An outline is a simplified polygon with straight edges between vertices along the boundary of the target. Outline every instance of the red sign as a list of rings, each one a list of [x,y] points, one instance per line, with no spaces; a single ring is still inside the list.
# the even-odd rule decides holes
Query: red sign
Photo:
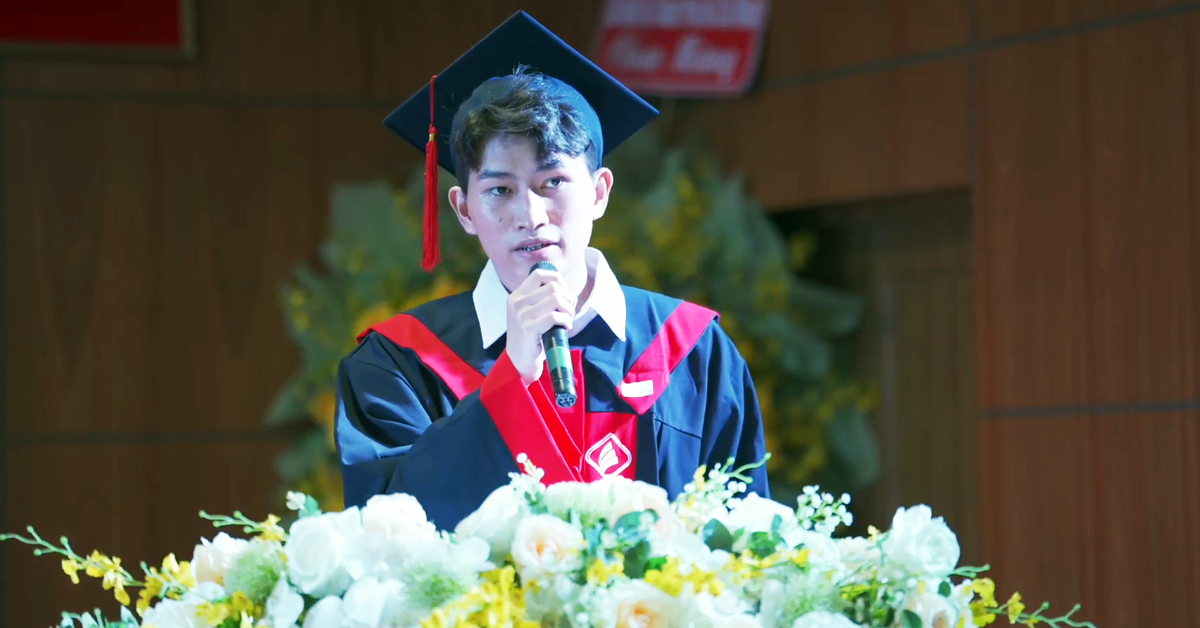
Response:
[[[130,56],[144,58],[190,58],[194,53],[194,0],[0,0],[0,52],[71,54],[82,54],[86,56]]]
[[[757,71],[769,12],[769,0],[606,0],[594,57],[595,62],[631,89],[647,95],[680,96],[739,96],[749,88]]]

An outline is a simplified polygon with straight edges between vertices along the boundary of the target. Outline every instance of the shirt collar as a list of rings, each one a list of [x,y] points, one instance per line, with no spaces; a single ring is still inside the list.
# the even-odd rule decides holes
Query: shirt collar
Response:
[[[619,282],[599,249],[589,247],[586,251],[585,258],[589,274],[593,279],[593,287],[588,299],[575,320],[584,324],[574,326],[572,335],[582,330],[583,326],[595,316],[600,317],[620,340],[624,342],[627,311],[625,298]],[[473,299],[480,326],[483,348],[487,349],[507,333],[507,301],[509,293],[501,281],[493,263],[489,260],[481,273],[473,294]]]

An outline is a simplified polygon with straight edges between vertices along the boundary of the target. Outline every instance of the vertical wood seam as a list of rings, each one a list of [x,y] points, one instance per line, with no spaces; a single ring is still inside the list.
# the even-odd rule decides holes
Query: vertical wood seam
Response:
[[[6,163],[5,115],[7,103],[5,92],[5,82],[7,66],[5,57],[0,57],[0,531],[8,532],[9,523],[9,487],[10,476],[9,467],[8,410],[8,309],[9,305],[8,290],[8,223]],[[7,605],[9,572],[7,559],[9,548],[0,549],[0,601]],[[0,613],[0,628],[7,628],[9,624],[9,613]]]

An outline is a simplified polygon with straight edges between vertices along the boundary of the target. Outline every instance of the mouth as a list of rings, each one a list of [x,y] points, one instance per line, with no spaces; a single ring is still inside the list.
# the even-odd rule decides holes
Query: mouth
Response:
[[[546,240],[533,240],[524,242],[513,250],[519,252],[533,252],[541,250],[550,246],[554,246],[554,243]]]

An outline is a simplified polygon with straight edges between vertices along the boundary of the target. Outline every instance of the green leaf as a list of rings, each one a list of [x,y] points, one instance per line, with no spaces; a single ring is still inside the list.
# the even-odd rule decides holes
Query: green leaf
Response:
[[[639,579],[644,576],[649,558],[650,548],[648,541],[642,540],[637,543],[624,554],[624,572],[629,578]]]
[[[943,581],[939,586],[938,590],[940,595],[944,597],[950,597],[952,594],[952,587],[948,581]]]
[[[667,560],[665,557],[656,557],[649,559],[646,563],[646,571],[657,570],[661,570],[662,568],[666,564]]]
[[[878,443],[866,416],[853,405],[848,405],[839,409],[827,427],[826,441],[831,454],[839,460],[839,468],[844,468],[849,477],[846,479],[851,489],[859,489],[872,483],[879,477],[881,464]]]
[[[273,427],[308,420],[307,400],[302,391],[302,380],[298,377],[294,377],[284,388],[277,393],[267,412],[265,422],[267,426]]]
[[[774,553],[777,546],[771,534],[767,532],[759,531],[751,534],[748,544],[748,548],[759,558],[764,558]]]
[[[920,617],[914,612],[910,610],[903,610],[902,617],[905,628],[922,628],[923,623]]]
[[[614,527],[614,531],[620,541],[627,543],[636,543],[642,540],[647,536],[649,529],[657,520],[657,513],[651,510],[628,513],[620,518]]]
[[[276,460],[276,471],[285,481],[290,484],[304,477],[313,471],[325,457],[330,456],[327,439],[323,430],[316,430],[303,437],[300,442],[291,449],[278,456]]]
[[[716,519],[712,519],[706,524],[702,530],[702,538],[707,546],[714,551],[722,550],[725,551],[732,551],[734,539],[732,535],[724,524]]]

